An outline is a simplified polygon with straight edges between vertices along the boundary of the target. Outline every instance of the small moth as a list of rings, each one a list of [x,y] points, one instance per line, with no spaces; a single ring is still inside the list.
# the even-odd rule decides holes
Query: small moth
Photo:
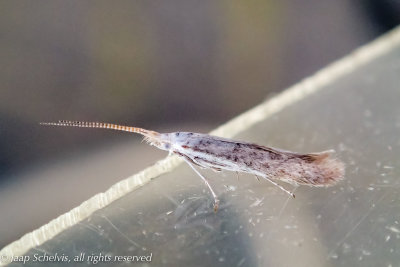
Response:
[[[278,187],[285,192],[295,198],[294,194],[274,181],[281,181],[296,185],[305,185],[317,187],[325,187],[333,185],[344,178],[344,163],[330,156],[335,150],[329,150],[317,153],[304,154],[268,147],[246,142],[232,140],[200,133],[184,132],[160,133],[136,127],[125,126],[107,123],[93,122],[67,121],[62,120],[58,122],[49,122],[39,123],[42,125],[80,127],[95,128],[102,128],[137,133],[143,135],[145,141],[151,145],[163,150],[169,151],[170,154],[175,154],[183,158],[194,171],[198,174],[208,187],[214,199],[214,210],[217,211],[219,203],[219,199],[208,181],[193,165],[203,168],[208,168],[217,171],[225,170],[253,174],[258,178],[259,176],[267,180]]]

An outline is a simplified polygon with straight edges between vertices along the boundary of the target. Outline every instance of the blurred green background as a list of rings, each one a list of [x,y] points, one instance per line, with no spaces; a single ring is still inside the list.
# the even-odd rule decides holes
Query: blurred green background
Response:
[[[92,195],[106,189],[115,182],[147,166],[165,154],[140,145],[137,137],[95,130],[39,127],[39,121],[75,120],[104,121],[148,128],[159,131],[185,130],[206,132],[343,56],[398,24],[400,16],[400,3],[393,1],[352,1],[348,0],[328,1],[307,0],[259,1],[173,1],[0,1],[0,8],[0,152],[0,245],[3,246],[77,205]],[[90,175],[87,171],[98,167]],[[133,140],[132,146],[126,145]]]

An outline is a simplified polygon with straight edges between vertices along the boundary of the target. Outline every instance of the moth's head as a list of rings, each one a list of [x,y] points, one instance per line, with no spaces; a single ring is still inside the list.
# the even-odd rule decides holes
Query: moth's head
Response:
[[[148,131],[145,136],[144,139],[147,143],[160,149],[163,150],[169,151],[171,148],[172,147],[170,135],[168,134],[163,134],[155,132],[149,131]]]

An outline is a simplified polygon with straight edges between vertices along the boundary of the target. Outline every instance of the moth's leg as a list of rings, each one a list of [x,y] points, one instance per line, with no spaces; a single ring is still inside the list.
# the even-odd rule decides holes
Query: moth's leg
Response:
[[[282,186],[272,180],[265,176],[262,176],[262,177],[276,186],[288,194],[294,198],[295,198],[295,197],[294,193],[293,193],[286,189]]]
[[[173,151],[171,152],[183,158],[183,160],[184,158],[186,162],[189,162],[193,164],[202,168],[207,168],[203,166],[198,164],[197,162],[193,161],[194,160],[184,154],[176,151]]]
[[[222,170],[223,169],[219,168],[212,167],[210,168],[216,172],[221,172]]]
[[[214,211],[217,212],[218,208],[219,200],[216,194],[209,183],[207,179],[197,170],[195,168],[191,163],[186,157],[183,157],[183,158],[194,171],[200,176],[207,186],[211,192],[213,196],[214,200]]]

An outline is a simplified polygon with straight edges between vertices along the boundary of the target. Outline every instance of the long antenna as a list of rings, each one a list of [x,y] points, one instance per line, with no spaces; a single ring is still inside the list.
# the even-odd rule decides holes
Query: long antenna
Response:
[[[120,131],[124,131],[128,132],[137,133],[149,138],[153,138],[158,136],[160,134],[159,133],[141,128],[136,127],[126,126],[108,123],[96,122],[91,122],[73,121],[61,120],[57,122],[41,122],[40,125],[53,126],[74,127],[96,128],[109,129]]]

